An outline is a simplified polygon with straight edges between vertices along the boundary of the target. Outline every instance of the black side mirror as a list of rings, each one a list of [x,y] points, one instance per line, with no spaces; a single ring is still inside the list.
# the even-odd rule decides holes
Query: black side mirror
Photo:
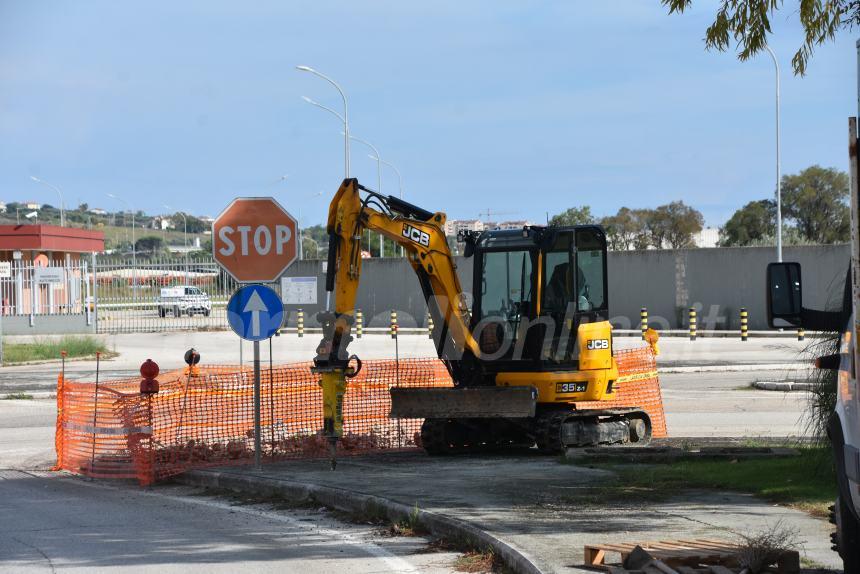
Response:
[[[767,307],[768,323],[771,328],[796,327],[802,326],[801,320],[802,300],[801,267],[799,263],[791,262],[782,262],[780,263],[770,263],[767,268]]]

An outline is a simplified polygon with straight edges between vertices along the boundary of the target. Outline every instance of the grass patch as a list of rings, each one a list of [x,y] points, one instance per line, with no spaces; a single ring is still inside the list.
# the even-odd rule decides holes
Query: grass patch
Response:
[[[421,536],[427,534],[426,530],[422,526],[420,520],[420,512],[417,502],[406,518],[390,525],[388,532],[391,536],[404,536],[408,537]]]
[[[48,360],[61,360],[61,352],[66,350],[67,358],[84,357],[94,357],[97,352],[101,352],[105,358],[110,354],[102,341],[95,337],[89,336],[68,335],[60,338],[41,338],[28,343],[14,343],[4,344],[3,351],[4,364],[13,364],[31,361]]]
[[[455,560],[454,569],[460,572],[471,573],[498,573],[500,574],[512,572],[503,563],[496,554],[490,551],[473,551],[466,552]]]
[[[7,394],[3,396],[0,400],[32,400],[35,398],[31,395],[26,393],[10,393],[12,394]]]
[[[593,466],[615,471],[619,476],[616,480],[584,493],[581,497],[585,503],[602,504],[666,500],[683,489],[723,490],[750,493],[772,502],[800,509],[815,516],[826,517],[829,513],[828,508],[836,497],[836,479],[830,449],[823,447],[800,447],[801,456],[782,458],[768,458],[726,461],[702,460],[687,460],[664,464],[644,465],[622,465],[602,464]]]

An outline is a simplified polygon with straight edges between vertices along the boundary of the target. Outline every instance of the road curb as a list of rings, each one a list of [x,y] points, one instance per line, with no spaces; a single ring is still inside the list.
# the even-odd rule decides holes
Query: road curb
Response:
[[[813,383],[805,382],[781,381],[777,382],[767,381],[756,381],[751,385],[755,388],[761,390],[787,392],[806,391],[811,391],[815,388]]]
[[[734,372],[757,371],[784,371],[804,369],[809,369],[813,368],[813,362],[777,363],[722,365],[703,365],[681,366],[661,366],[658,361],[657,369],[659,374],[713,372]]]
[[[9,391],[0,391],[0,400],[13,400],[28,401],[37,400],[56,399],[56,391],[21,391],[11,390]],[[17,394],[22,394],[27,395],[31,398],[22,399],[6,398],[5,397]]]
[[[794,330],[784,330],[782,331],[770,330],[747,331],[748,338],[778,338],[797,339],[797,332]],[[710,338],[733,339],[741,340],[740,329],[734,330],[697,330],[697,338]],[[657,329],[658,334],[662,337],[689,337],[689,329],[679,329],[663,330]],[[621,337],[641,337],[641,330],[637,329],[613,329],[613,335]],[[806,331],[805,337],[815,337],[819,332]]]
[[[395,522],[409,519],[416,511],[419,524],[433,535],[459,541],[475,547],[490,549],[503,560],[506,565],[518,574],[542,574],[544,573],[528,555],[473,524],[463,520],[399,503],[385,498],[338,488],[281,479],[253,476],[223,471],[197,470],[184,473],[174,479],[183,484],[200,487],[217,488],[264,496],[280,495],[295,500],[312,500],[331,508],[352,513],[377,513],[382,510],[388,518]]]

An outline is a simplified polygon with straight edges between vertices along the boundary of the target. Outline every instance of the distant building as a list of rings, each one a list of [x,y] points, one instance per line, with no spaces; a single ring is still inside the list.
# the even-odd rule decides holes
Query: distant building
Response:
[[[694,234],[693,239],[695,246],[701,248],[710,248],[717,247],[719,240],[719,228],[715,227],[705,227],[699,233]]]
[[[101,208],[93,208],[88,210],[89,213],[95,215],[103,216],[107,215],[107,211]]]
[[[205,216],[201,216],[196,219],[198,219],[203,222],[207,224],[210,224],[214,222],[214,218],[210,216],[206,215]]]
[[[0,213],[6,213],[7,211],[7,207],[5,202],[0,202]]]
[[[524,227],[533,225],[532,221],[522,220],[516,221],[504,221],[497,224],[492,229],[505,230],[518,230]]]
[[[175,227],[174,223],[171,218],[167,217],[157,216],[151,220],[151,228],[158,230],[165,230],[174,229]]]
[[[68,259],[75,261],[87,256],[91,253],[104,251],[104,232],[42,224],[34,225],[0,225],[0,261],[10,261],[16,258],[15,253],[25,263],[34,261],[39,258],[49,262],[62,262]]]
[[[38,210],[42,208],[42,204],[36,202],[30,201],[28,201],[24,203],[24,207],[27,209],[34,210]]]

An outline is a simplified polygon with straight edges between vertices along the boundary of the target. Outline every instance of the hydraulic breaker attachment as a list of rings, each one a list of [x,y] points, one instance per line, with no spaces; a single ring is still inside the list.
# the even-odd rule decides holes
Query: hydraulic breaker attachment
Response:
[[[343,399],[346,389],[346,378],[344,369],[334,369],[320,373],[320,385],[323,391],[323,415],[324,419],[323,434],[329,440],[330,460],[332,470],[336,469],[336,449],[337,441],[343,436]]]
[[[331,469],[336,470],[336,451],[337,441],[343,436],[343,402],[346,389],[347,379],[354,377],[360,372],[362,364],[359,358],[354,355],[349,359],[355,359],[357,365],[353,367],[348,364],[344,367],[340,366],[320,365],[311,368],[312,372],[320,375],[319,385],[322,389],[323,399],[323,434],[328,440],[329,444]]]

